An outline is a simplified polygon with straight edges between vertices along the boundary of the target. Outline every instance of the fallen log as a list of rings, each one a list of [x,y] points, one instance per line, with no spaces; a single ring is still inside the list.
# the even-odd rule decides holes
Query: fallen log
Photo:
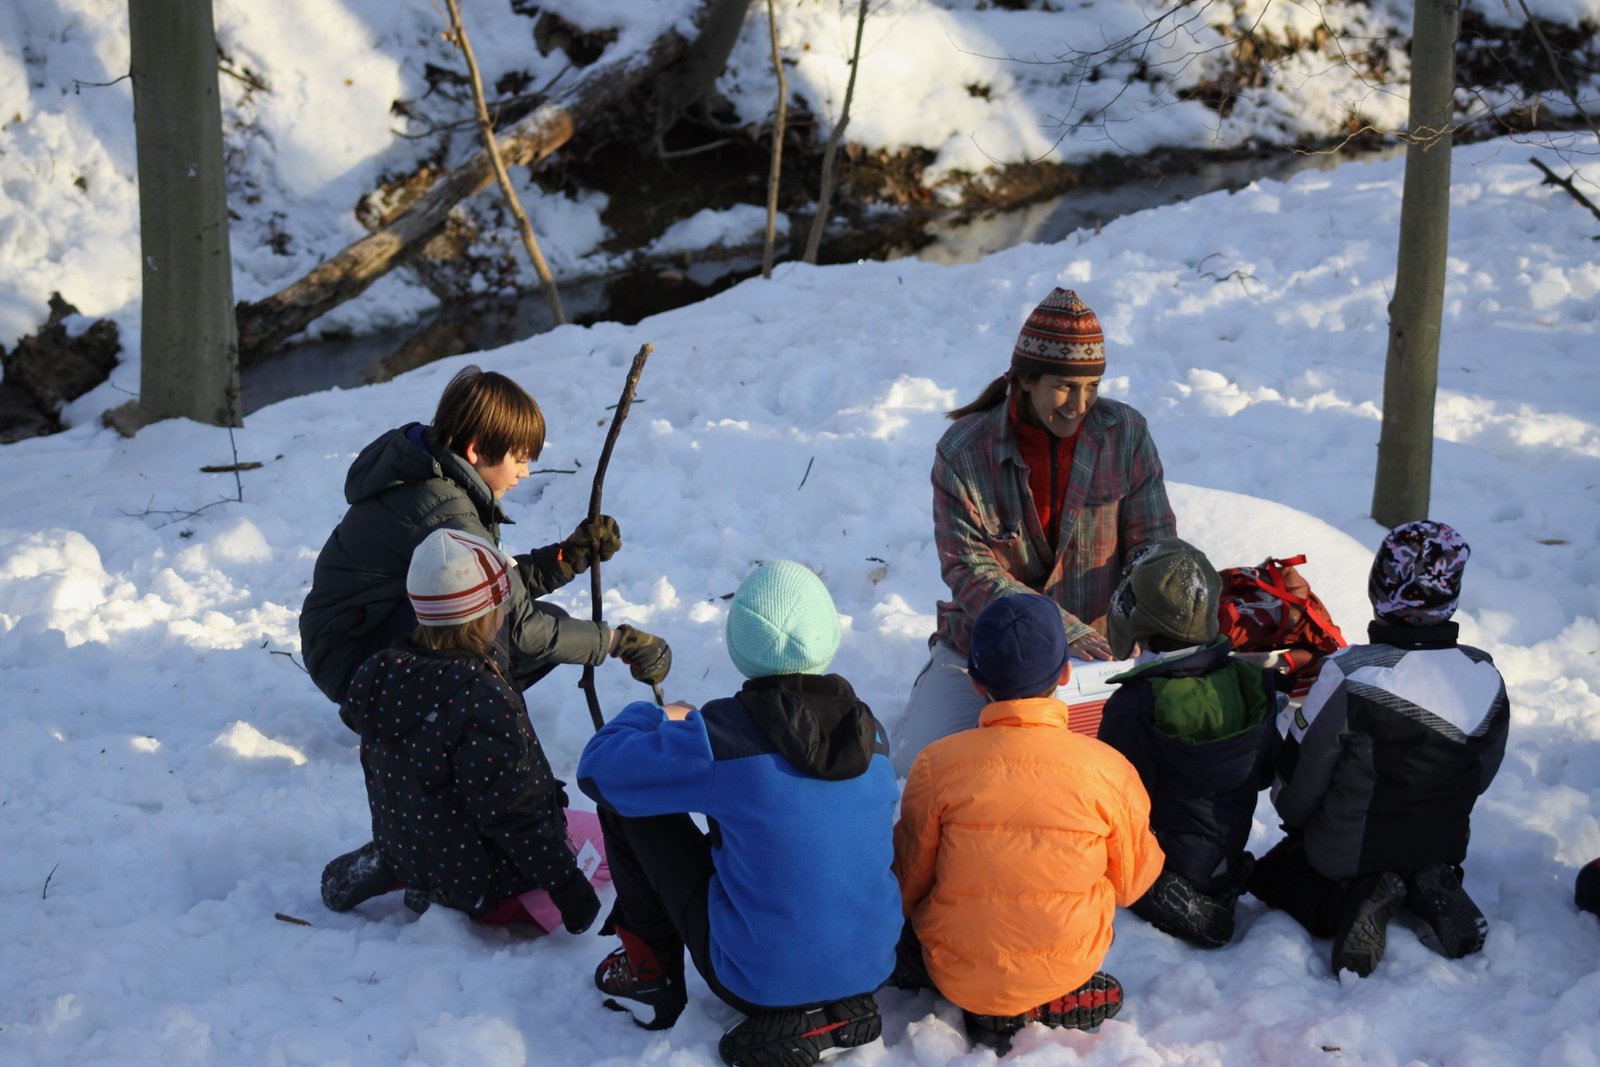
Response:
[[[242,302],[236,306],[241,368],[254,364],[326,312],[363,292],[376,280],[414,254],[444,229],[452,209],[495,181],[491,155],[485,147],[475,153],[390,222],[347,247],[286,288],[257,302]],[[642,52],[610,62],[595,63],[563,96],[542,105],[495,137],[502,158],[508,166],[537,164],[566,143],[580,127],[690,52],[691,43],[671,30]]]

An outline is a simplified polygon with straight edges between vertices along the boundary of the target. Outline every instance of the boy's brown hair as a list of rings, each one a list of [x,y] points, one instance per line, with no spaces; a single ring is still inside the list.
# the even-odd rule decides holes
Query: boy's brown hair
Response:
[[[469,365],[455,376],[442,393],[432,425],[437,443],[463,456],[468,445],[473,443],[479,456],[488,463],[498,463],[508,454],[520,459],[536,459],[542,451],[546,433],[544,417],[535,399],[513,380],[501,374]]]

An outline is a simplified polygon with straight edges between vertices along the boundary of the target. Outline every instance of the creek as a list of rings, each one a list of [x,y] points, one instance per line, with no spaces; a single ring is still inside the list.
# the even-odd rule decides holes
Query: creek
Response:
[[[1095,229],[1118,217],[1224,190],[1235,191],[1263,178],[1281,181],[1304,169],[1324,170],[1358,159],[1369,160],[1399,154],[1394,146],[1377,152],[1302,154],[1279,151],[1269,155],[1222,160],[1197,157],[1181,168],[1171,164],[1157,173],[1143,160],[1130,160],[1129,175],[1115,186],[1084,186],[1055,197],[1004,210],[944,215],[880,212],[869,224],[833,228],[824,240],[819,262],[832,263],[869,259],[888,261],[910,256],[944,264],[966,263],[1023,243],[1055,243],[1082,229]],[[431,319],[394,330],[347,338],[329,338],[285,347],[241,374],[241,391],[245,413],[289,397],[336,387],[349,388],[386,379],[441,357],[499,347],[549,329],[552,321],[542,297],[536,289],[513,301],[436,309]],[[657,313],[701,300],[760,273],[760,249],[697,259],[683,266],[665,269],[659,264],[609,275],[558,281],[568,320],[579,324],[605,321],[632,323]]]

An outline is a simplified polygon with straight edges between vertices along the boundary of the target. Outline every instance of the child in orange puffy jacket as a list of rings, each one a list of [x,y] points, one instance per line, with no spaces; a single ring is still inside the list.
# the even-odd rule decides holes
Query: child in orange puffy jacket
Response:
[[[1053,695],[1068,675],[1068,648],[1057,607],[1037,593],[1001,597],[984,609],[976,621],[967,665],[974,685],[988,698],[977,728],[942,738],[923,749],[910,770],[894,835],[895,861],[907,923],[895,983],[911,987],[930,985],[962,1009],[970,1039],[1004,1052],[1013,1034],[1032,1020],[1056,1027],[1089,1029],[1120,1011],[1123,989],[1115,978],[1099,970],[1110,946],[1115,909],[1140,899],[1163,869],[1164,855],[1151,831],[1149,798],[1133,766],[1111,747],[1067,728],[1068,707]]]

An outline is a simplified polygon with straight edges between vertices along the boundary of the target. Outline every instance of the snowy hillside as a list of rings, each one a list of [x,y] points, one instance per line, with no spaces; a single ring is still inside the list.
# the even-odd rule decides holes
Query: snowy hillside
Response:
[[[369,833],[354,739],[297,666],[296,615],[353,455],[383,429],[428,415],[457,358],[377,387],[307,396],[260,410],[236,436],[239,458],[265,464],[235,479],[196,468],[233,459],[227,431],[172,422],[125,440],[90,425],[0,449],[0,1007],[0,1062],[21,1064],[430,1065],[716,1064],[716,1038],[734,1017],[699,985],[675,1030],[650,1035],[601,1007],[589,976],[612,942],[595,936],[518,939],[437,907],[416,918],[392,895],[338,916],[319,905],[320,867]],[[1304,551],[1307,575],[1352,638],[1364,631],[1366,563],[1381,533],[1368,513],[1402,168],[1395,162],[1351,166],[1135,216],[1054,246],[1024,246],[963,267],[904,262],[779,269],[775,277],[631,327],[566,328],[476,358],[521,380],[543,404],[552,432],[539,474],[508,497],[513,549],[558,540],[583,511],[608,412],[641,342],[656,346],[605,486],[626,545],[605,570],[605,615],[662,633],[676,652],[667,694],[701,702],[737,685],[720,636],[726,595],[758,559],[796,558],[822,571],[847,623],[837,666],[894,729],[943,591],[932,544],[927,474],[943,415],[1003,368],[1023,316],[1055,284],[1079,289],[1108,333],[1106,392],[1146,412],[1166,466],[1180,530],[1224,566]],[[1600,290],[1590,217],[1529,165],[1530,148],[1505,142],[1457,150],[1433,514],[1458,526],[1473,547],[1459,618],[1464,640],[1492,651],[1508,682],[1515,713],[1505,767],[1477,808],[1466,883],[1493,925],[1481,955],[1449,963],[1398,926],[1372,978],[1331,977],[1327,945],[1247,897],[1233,945],[1202,954],[1124,915],[1107,966],[1127,987],[1128,1007],[1096,1034],[1028,1030],[1007,1062],[1036,1065],[1402,1065],[1593,1067],[1600,1042],[1600,922],[1572,908],[1572,876],[1600,847],[1600,373],[1595,360]],[[933,996],[884,992],[885,1039],[834,1061],[868,1067],[980,1067],[993,1055],[967,1048],[956,1009]],[[569,778],[590,729],[573,668],[562,668],[530,693],[533,718],[558,773]],[[613,662],[599,671],[601,700],[611,712],[642,693]],[[70,268],[125,302],[116,254]],[[1279,834],[1263,799],[1250,847],[1262,852]],[[556,599],[587,614],[583,582]]]

